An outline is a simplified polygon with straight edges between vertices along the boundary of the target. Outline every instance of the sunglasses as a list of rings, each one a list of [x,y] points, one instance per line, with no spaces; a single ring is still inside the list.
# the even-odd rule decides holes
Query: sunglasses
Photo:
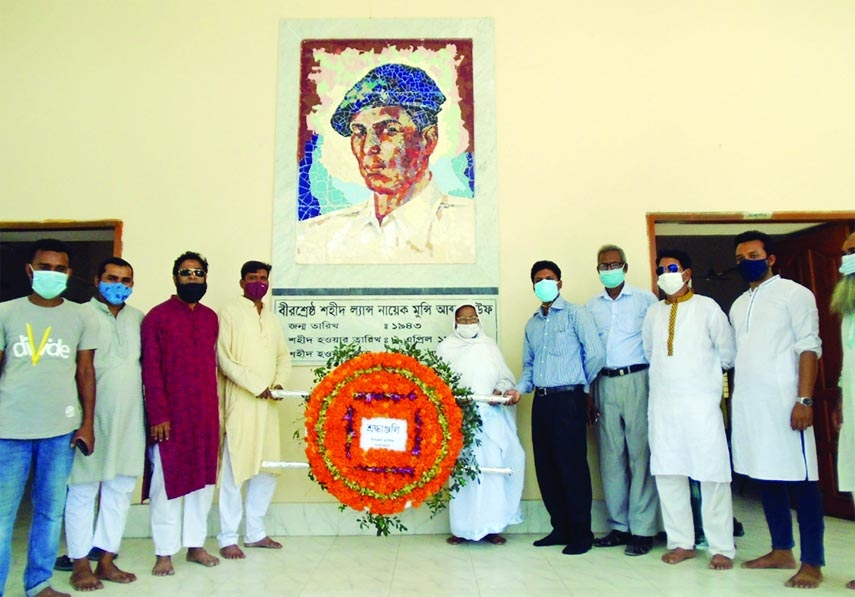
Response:
[[[670,264],[666,266],[661,266],[657,267],[656,272],[657,276],[661,275],[666,272],[675,273],[679,271],[679,266],[676,264]]]
[[[178,270],[178,276],[185,277],[189,277],[193,275],[198,278],[206,277],[206,272],[202,269],[197,269],[186,268]]]

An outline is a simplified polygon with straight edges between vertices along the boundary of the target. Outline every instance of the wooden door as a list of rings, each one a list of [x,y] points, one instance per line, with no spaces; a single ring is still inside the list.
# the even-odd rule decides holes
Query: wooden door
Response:
[[[855,520],[855,510],[851,494],[838,492],[837,473],[837,448],[838,436],[831,424],[831,413],[839,396],[838,383],[842,360],[839,319],[830,313],[829,304],[833,289],[840,276],[838,271],[842,244],[852,229],[850,223],[838,222],[821,226],[788,237],[777,243],[777,271],[785,278],[791,279],[809,288],[815,294],[819,315],[819,325],[822,342],[822,352],[815,389],[814,422],[817,447],[820,483],[824,498],[825,514]]]

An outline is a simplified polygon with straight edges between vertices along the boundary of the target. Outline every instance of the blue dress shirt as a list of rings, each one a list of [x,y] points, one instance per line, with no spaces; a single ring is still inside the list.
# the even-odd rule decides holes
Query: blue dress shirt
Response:
[[[650,306],[659,301],[652,292],[640,289],[624,284],[617,298],[613,300],[606,290],[588,301],[585,306],[592,315],[606,352],[606,368],[619,368],[637,364],[648,364],[642,345],[642,326],[645,315]]]
[[[523,370],[516,389],[522,393],[532,392],[535,387],[552,387],[577,384],[588,385],[593,381],[605,363],[605,352],[591,314],[583,307],[569,303],[560,296],[555,299],[545,316],[540,307],[526,324],[523,352]]]

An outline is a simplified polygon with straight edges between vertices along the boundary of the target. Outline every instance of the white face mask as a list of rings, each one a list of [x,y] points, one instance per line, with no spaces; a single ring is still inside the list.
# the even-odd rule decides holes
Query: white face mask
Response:
[[[661,274],[658,278],[657,283],[660,289],[661,289],[669,296],[678,292],[684,286],[683,276],[683,272],[668,272]]]
[[[470,339],[476,337],[480,330],[480,324],[457,324],[456,329],[457,334],[463,338]]]

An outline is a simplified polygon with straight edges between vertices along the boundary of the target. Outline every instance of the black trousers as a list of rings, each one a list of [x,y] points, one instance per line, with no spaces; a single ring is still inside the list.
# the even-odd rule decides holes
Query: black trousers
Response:
[[[555,533],[566,540],[568,544],[581,545],[590,545],[593,539],[591,528],[592,489],[587,457],[587,395],[581,390],[534,397],[532,413],[532,442],[537,481]]]

